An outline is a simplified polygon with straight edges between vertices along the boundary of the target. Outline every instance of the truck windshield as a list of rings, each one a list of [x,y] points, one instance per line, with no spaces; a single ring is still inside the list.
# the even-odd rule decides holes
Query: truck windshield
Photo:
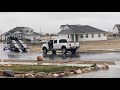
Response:
[[[67,43],[67,40],[65,39],[61,39],[60,38],[59,43]]]

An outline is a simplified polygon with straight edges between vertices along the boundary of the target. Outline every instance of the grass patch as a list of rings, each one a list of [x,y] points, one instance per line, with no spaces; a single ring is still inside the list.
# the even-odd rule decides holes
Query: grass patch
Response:
[[[50,73],[57,72],[62,72],[66,70],[67,68],[67,70],[74,69],[81,69],[86,67],[81,66],[83,67],[73,66],[63,66],[49,65],[13,65],[11,66],[7,67],[9,66],[0,66],[0,69],[4,70],[8,69],[6,70],[10,69],[8,70],[13,70],[19,72],[23,72],[23,73],[27,72],[31,72],[31,71],[35,73],[40,72]]]

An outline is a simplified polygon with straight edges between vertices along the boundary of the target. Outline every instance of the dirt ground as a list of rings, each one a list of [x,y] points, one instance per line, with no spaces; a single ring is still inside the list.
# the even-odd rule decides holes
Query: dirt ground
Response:
[[[118,40],[113,40],[99,41],[92,41],[90,42],[91,41],[87,42],[81,42],[81,50],[90,49],[120,49],[120,39]]]
[[[28,50],[33,51],[42,52],[42,50],[41,46],[37,45],[32,45],[27,47],[30,49]]]
[[[112,40],[98,41],[92,41],[80,42],[80,49],[78,51],[82,52],[83,51],[96,50],[104,50],[104,51],[109,49],[120,50],[120,39],[116,40]],[[32,51],[42,52],[41,46],[39,45],[33,45],[35,46],[32,45],[27,47]]]

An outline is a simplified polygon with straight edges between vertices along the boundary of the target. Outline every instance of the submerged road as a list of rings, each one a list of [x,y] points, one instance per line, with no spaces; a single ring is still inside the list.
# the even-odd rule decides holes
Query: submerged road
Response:
[[[120,53],[118,52],[101,53],[79,53],[73,54],[69,53],[65,54],[60,53],[54,54],[49,53],[44,55],[40,52],[33,52],[19,53],[9,52],[5,52],[2,54],[2,58],[5,59],[10,59],[25,60],[36,60],[37,58],[37,56],[43,56],[44,60],[85,60],[89,61],[87,60],[92,61],[120,61]]]

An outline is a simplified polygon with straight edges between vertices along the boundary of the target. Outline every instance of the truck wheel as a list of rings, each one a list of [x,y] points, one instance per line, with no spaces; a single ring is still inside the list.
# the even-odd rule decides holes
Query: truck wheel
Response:
[[[66,59],[67,55],[65,54],[62,55],[63,59]]]
[[[67,50],[64,46],[62,49],[62,53],[65,54],[67,53]]]
[[[56,54],[56,51],[52,51],[53,54]]]
[[[43,54],[47,54],[47,49],[45,48],[43,48]]]
[[[47,56],[47,54],[43,54],[43,57],[46,58]]]
[[[76,49],[74,49],[70,51],[72,52],[70,53],[75,54],[76,53]]]

